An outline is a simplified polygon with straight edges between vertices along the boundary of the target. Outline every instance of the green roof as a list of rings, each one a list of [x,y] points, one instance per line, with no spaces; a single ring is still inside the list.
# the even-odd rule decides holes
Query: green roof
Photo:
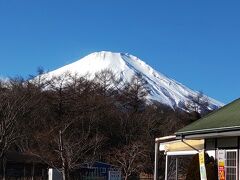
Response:
[[[202,133],[217,132],[221,132],[235,130],[240,130],[240,99],[238,99],[225,106],[214,112],[213,112],[206,116],[188,125],[176,132],[176,135],[190,135]]]

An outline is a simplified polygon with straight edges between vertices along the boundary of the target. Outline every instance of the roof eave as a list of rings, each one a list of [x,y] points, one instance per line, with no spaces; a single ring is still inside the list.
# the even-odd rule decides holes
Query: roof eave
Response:
[[[176,133],[176,139],[182,139],[180,138],[189,139],[201,139],[206,138],[204,139],[210,138],[225,137],[229,137],[240,136],[240,129],[238,128],[233,128],[229,129],[217,129],[210,131],[203,131],[192,133],[185,133],[187,132],[180,133],[182,132]]]
[[[178,131],[174,134],[176,135],[181,134],[183,135],[186,134],[197,134],[202,133],[200,134],[204,133],[219,132],[231,131],[240,130],[240,126],[230,126],[228,127],[213,128],[209,128],[194,130],[182,131]]]

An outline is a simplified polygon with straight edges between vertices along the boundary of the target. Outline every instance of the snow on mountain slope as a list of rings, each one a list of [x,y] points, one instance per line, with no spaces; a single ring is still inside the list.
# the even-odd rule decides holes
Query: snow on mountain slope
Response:
[[[96,52],[86,56],[83,58],[75,62],[48,73],[47,72],[47,76],[58,76],[66,72],[75,73],[83,76],[88,74],[90,78],[94,78],[94,74],[102,70],[109,69],[119,78],[121,78],[129,82],[134,75],[139,74],[146,80],[150,89],[150,93],[147,97],[148,100],[153,101],[157,101],[161,103],[165,104],[173,108],[177,108],[186,109],[185,105],[193,99],[190,98],[198,96],[198,92],[190,89],[178,82],[158,72],[148,65],[145,62],[134,56],[126,53],[116,53],[103,51],[101,52]],[[223,106],[223,104],[213,99],[208,97],[209,103],[209,109],[216,109],[219,107]]]

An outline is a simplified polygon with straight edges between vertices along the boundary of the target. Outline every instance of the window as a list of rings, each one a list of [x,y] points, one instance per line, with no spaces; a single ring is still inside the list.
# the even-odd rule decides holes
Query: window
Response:
[[[100,172],[102,173],[106,173],[106,168],[100,168]]]
[[[226,180],[237,180],[237,150],[227,150],[226,149],[225,154],[226,159],[225,164],[226,162],[225,166],[226,176]]]

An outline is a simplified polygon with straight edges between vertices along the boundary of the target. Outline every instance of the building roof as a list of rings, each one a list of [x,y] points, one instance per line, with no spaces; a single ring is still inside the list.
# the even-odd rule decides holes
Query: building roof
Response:
[[[41,164],[45,164],[40,158],[35,155],[25,153],[21,153],[12,151],[10,151],[6,153],[6,158],[8,162],[19,163],[24,163],[28,164],[30,163]]]
[[[240,130],[240,99],[238,99],[225,106],[214,112],[213,112],[206,116],[186,126],[175,133],[177,136],[181,136],[198,134],[211,133],[216,132],[214,133],[222,132]]]

